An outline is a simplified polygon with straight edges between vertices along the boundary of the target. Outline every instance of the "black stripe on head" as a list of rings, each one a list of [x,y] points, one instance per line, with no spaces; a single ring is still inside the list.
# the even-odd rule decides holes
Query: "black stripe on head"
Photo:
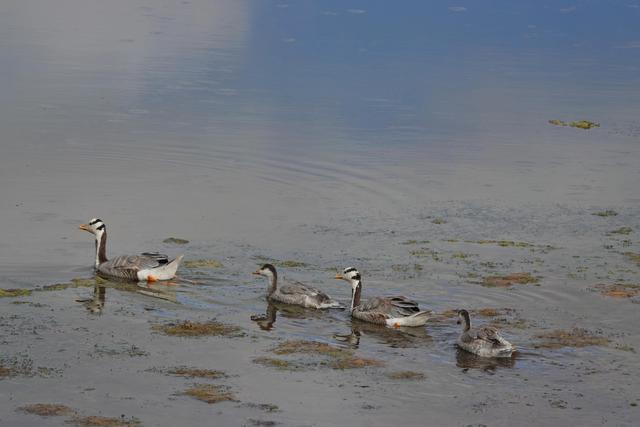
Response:
[[[269,263],[265,264],[260,268],[260,270],[267,269],[271,271],[271,272],[275,274],[276,272],[276,271],[275,267],[271,264],[267,264]]]
[[[348,274],[348,273],[353,271],[357,271],[358,270],[354,267],[351,267],[344,269],[343,273],[344,275]]]
[[[97,226],[97,230],[103,230],[105,229],[105,225],[104,223],[102,224],[98,227]]]
[[[93,225],[99,222],[102,222],[102,220],[97,218],[89,222],[89,225]]]

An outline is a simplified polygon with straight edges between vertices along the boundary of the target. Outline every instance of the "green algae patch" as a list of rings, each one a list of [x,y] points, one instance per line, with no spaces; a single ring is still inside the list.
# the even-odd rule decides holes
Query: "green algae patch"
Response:
[[[483,239],[479,240],[472,241],[468,240],[464,243],[487,244],[493,244],[502,247],[508,247],[529,248],[536,247],[536,245],[526,242],[515,241],[507,240],[500,240]],[[551,248],[551,246],[543,246],[547,248]]]
[[[27,296],[31,295],[32,291],[27,289],[1,289],[0,287],[0,298],[11,298],[16,297]]]
[[[170,237],[163,240],[163,243],[170,244],[184,245],[189,243],[189,240],[184,239],[180,238],[172,237]]]
[[[631,252],[626,252],[625,255],[626,257],[640,266],[640,254],[638,254]]]
[[[218,385],[208,384],[193,384],[191,388],[186,389],[182,394],[192,397],[209,404],[213,404],[225,401],[236,401],[235,397],[226,387]]]
[[[241,328],[233,325],[226,324],[212,320],[208,322],[198,322],[186,321],[178,323],[170,323],[152,326],[152,330],[160,332],[172,336],[190,337],[211,336],[220,336],[235,337],[243,335]]]
[[[319,342],[303,340],[288,340],[280,344],[271,351],[278,355],[284,355],[303,354],[323,358],[320,361],[303,364],[286,360],[271,358],[262,358],[261,362],[257,362],[265,365],[272,366],[282,369],[298,369],[302,366],[311,366],[326,367],[339,370],[384,366],[384,363],[378,360],[359,357],[351,350],[337,347],[329,344]],[[278,366],[283,361],[284,365]]]
[[[632,233],[633,231],[633,229],[629,227],[621,227],[617,229],[611,231],[607,234],[613,234],[628,235]]]
[[[70,415],[76,413],[73,409],[65,405],[59,404],[55,404],[37,403],[35,404],[30,404],[19,407],[18,410],[27,413],[37,415],[44,417],[55,416],[65,416]]]
[[[604,217],[617,216],[618,214],[616,211],[612,210],[603,210],[605,211],[601,211],[597,212],[591,214],[595,216]]]
[[[412,371],[400,371],[390,372],[386,373],[386,376],[394,380],[423,380],[427,377],[424,373]]]
[[[484,278],[482,282],[482,286],[489,287],[501,287],[503,288],[510,287],[516,284],[537,284],[539,281],[539,279],[527,272],[519,272],[507,275],[501,276],[488,276]]]
[[[595,285],[592,289],[599,292],[604,296],[616,298],[631,298],[640,295],[640,285],[634,284],[627,284],[620,283],[616,284],[599,284]]]
[[[71,288],[96,287],[94,286],[99,285],[104,285],[109,283],[109,281],[98,276],[91,278],[73,278],[70,282],[66,283],[61,283],[46,285],[41,288],[42,291],[58,291]]]
[[[601,125],[598,123],[587,120],[582,120],[567,122],[561,120],[555,119],[551,119],[553,120],[548,120],[548,123],[554,125],[554,126],[569,127],[577,128],[586,130],[598,127]]]
[[[167,370],[166,371],[167,374],[181,377],[190,378],[198,378],[217,379],[222,378],[227,376],[224,372],[215,370],[203,369],[184,367],[174,367]]]
[[[441,259],[440,254],[436,251],[430,248],[426,247],[411,251],[410,254],[418,258],[430,258],[434,260],[435,261],[440,261]]]
[[[571,330],[558,330],[536,335],[535,338],[542,340],[534,344],[535,348],[557,349],[566,347],[577,348],[592,346],[607,346],[610,341],[608,338],[594,334],[585,329],[579,328],[575,328]]]
[[[428,240],[419,240],[421,241],[411,239],[409,240],[407,240],[400,243],[402,245],[411,245],[424,244],[428,244],[431,242]]]
[[[183,267],[192,269],[203,268],[214,269],[223,267],[223,265],[220,261],[212,259],[200,259],[196,260],[187,260],[183,262]]]
[[[441,218],[436,218],[431,221],[432,223],[438,225],[445,224],[448,222],[445,219]]]
[[[106,417],[94,415],[90,416],[82,416],[75,417],[68,422],[71,424],[81,427],[135,427],[143,425],[137,418],[126,418],[124,415],[118,418],[114,417]]]

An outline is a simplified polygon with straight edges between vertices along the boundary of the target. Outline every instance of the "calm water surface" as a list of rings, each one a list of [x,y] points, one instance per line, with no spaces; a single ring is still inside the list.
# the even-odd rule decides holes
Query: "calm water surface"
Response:
[[[91,288],[35,293],[18,304],[2,298],[0,355],[5,366],[27,360],[54,373],[0,378],[0,424],[31,425],[41,419],[14,410],[25,403],[64,403],[87,415],[134,416],[147,425],[203,424],[217,417],[221,425],[256,425],[269,420],[286,425],[524,425],[531,424],[634,425],[639,421],[638,299],[605,298],[591,289],[597,283],[639,283],[639,267],[626,254],[640,253],[640,5],[633,1],[512,2],[264,1],[227,0],[168,2],[7,0],[0,5],[0,288],[31,288],[91,275],[93,243],[76,226],[95,216],[108,223],[110,253],[134,253],[152,249],[223,261],[222,269],[181,269],[179,285],[159,288],[160,299],[129,289],[107,287],[102,315],[90,314],[75,300],[92,298]],[[350,322],[345,312],[318,313],[284,307],[268,308],[262,296],[266,284],[249,274],[266,260],[297,260],[301,267],[280,269],[286,278],[308,281],[347,302],[349,287],[332,279],[336,270],[355,264],[364,275],[364,296],[403,293],[436,312],[459,308],[510,308],[514,313],[499,318],[506,334],[522,351],[507,362],[474,359],[453,347],[459,329],[451,318],[416,331],[392,331]],[[383,362],[386,367],[344,371],[316,368],[300,372],[280,371],[252,363],[284,339],[311,339],[345,347]],[[180,394],[191,382],[152,371],[176,365],[223,370],[237,401],[209,405]],[[245,337],[180,340],[151,333],[150,324],[177,319],[207,320],[213,317],[243,327]],[[536,349],[539,333],[576,327],[611,340],[607,347]],[[540,284],[505,289],[480,287],[483,276],[530,271]],[[548,119],[593,120],[602,126],[589,131],[548,125]],[[402,370],[422,372],[424,381],[391,380],[386,374]],[[528,242],[527,248],[476,242],[489,240]],[[190,240],[186,246],[161,243],[169,235]],[[605,218],[591,214],[611,208],[619,215]],[[264,411],[263,403],[278,405],[280,412]],[[266,313],[270,318],[256,323],[249,317]],[[629,226],[631,234],[610,233]]]

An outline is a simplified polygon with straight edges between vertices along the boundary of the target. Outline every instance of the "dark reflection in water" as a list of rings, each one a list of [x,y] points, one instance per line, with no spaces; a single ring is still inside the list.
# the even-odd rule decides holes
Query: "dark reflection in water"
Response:
[[[489,372],[493,372],[499,368],[514,368],[515,366],[517,355],[507,358],[491,358],[481,357],[458,348],[456,351],[456,366],[464,369],[462,370],[477,369]]]
[[[334,334],[334,338],[339,341],[344,342],[355,348],[359,346],[362,337],[371,337],[377,342],[388,346],[392,348],[409,348],[418,347],[430,344],[433,338],[427,333],[426,329],[421,327],[415,328],[390,328],[383,326],[360,321],[356,319],[352,319],[351,328],[351,333],[347,334]]]
[[[269,302],[266,311],[264,315],[252,315],[251,320],[257,323],[260,329],[268,331],[272,329],[277,317],[278,308],[273,304]]]
[[[96,284],[94,287],[93,294],[92,298],[88,299],[77,299],[76,302],[80,302],[84,304],[86,309],[93,314],[101,314],[103,310],[106,300],[106,287]]]
[[[104,308],[106,303],[106,288],[117,289],[123,291],[132,292],[147,296],[178,303],[175,288],[175,284],[159,283],[161,284],[137,284],[124,282],[120,282],[108,281],[110,282],[100,284],[96,283],[93,290],[93,294],[91,298],[83,299],[76,299],[76,302],[83,303],[88,311],[93,314],[102,314]]]
[[[324,310],[311,309],[299,306],[269,301],[267,307],[265,314],[257,314],[250,316],[251,320],[256,322],[261,329],[266,330],[271,330],[276,320],[279,311],[282,317],[290,319],[315,319],[319,320],[325,318],[330,313]]]

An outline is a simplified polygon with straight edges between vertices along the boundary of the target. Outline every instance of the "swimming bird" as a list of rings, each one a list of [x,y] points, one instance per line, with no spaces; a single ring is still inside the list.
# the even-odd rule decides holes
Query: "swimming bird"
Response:
[[[512,344],[502,337],[494,327],[486,326],[475,328],[471,328],[471,321],[467,310],[460,310],[458,313],[458,319],[457,323],[463,325],[463,331],[457,341],[457,345],[462,349],[482,357],[510,357],[515,350]]]
[[[352,317],[368,322],[392,327],[409,326],[415,327],[424,325],[432,312],[420,310],[417,303],[403,296],[387,297],[375,297],[370,299],[365,302],[361,302],[362,282],[360,274],[357,269],[353,267],[344,269],[343,274],[336,275],[335,278],[344,280],[350,283],[352,287],[352,296],[350,309]]]
[[[108,261],[106,255],[106,243],[107,239],[106,226],[102,220],[94,218],[87,224],[81,224],[79,228],[94,234],[96,251],[95,260],[95,268],[98,275],[121,280],[140,281],[145,281],[152,282],[160,280],[168,280],[174,277],[177,269],[183,257],[183,254],[170,261],[166,255],[161,254],[154,252],[146,252],[139,255],[124,255],[118,256]]]
[[[298,305],[309,308],[321,309],[336,308],[343,308],[340,303],[332,299],[325,293],[315,288],[299,282],[291,282],[278,286],[277,279],[277,273],[275,267],[270,264],[265,264],[252,274],[259,275],[269,278],[269,286],[267,290],[267,299],[293,305]]]

